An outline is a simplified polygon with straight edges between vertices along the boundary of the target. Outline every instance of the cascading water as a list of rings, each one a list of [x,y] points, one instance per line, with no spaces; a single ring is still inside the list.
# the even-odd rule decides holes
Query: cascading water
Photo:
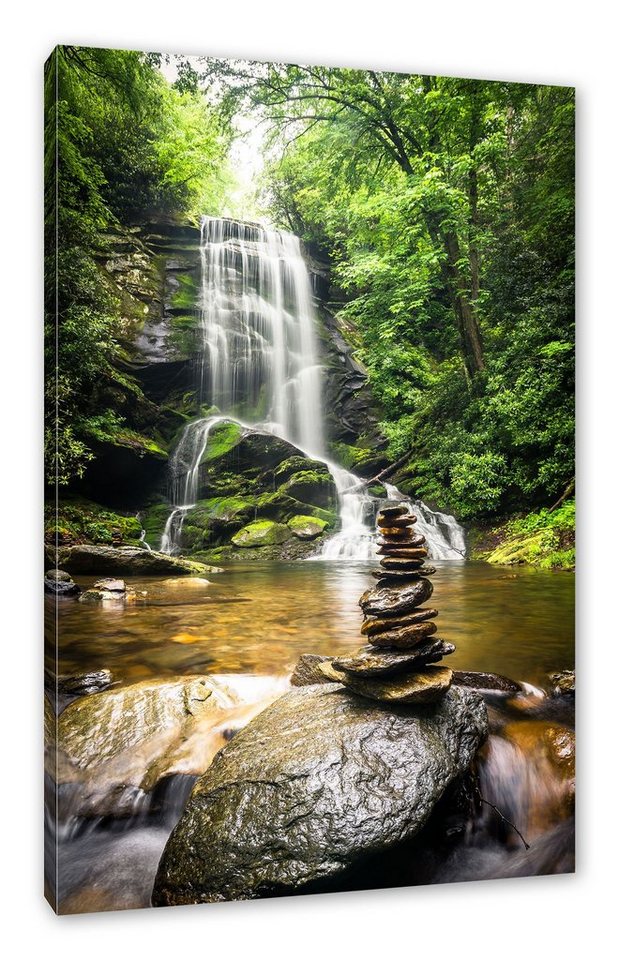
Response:
[[[203,345],[200,366],[200,404],[217,408],[220,415],[197,419],[187,425],[170,462],[172,508],[160,543],[163,553],[179,552],[184,519],[198,499],[199,471],[212,427],[223,420],[231,420],[278,435],[329,467],[338,494],[340,530],[326,542],[317,559],[366,561],[374,557],[374,517],[378,501],[370,496],[358,477],[326,458],[323,431],[324,418],[311,283],[298,238],[289,233],[224,218],[203,217],[201,229],[201,278],[198,306]],[[464,557],[464,535],[453,517],[433,513],[419,501],[414,507],[433,559]],[[398,491],[385,485],[388,497],[402,498]]]
[[[451,515],[431,511],[422,500],[409,500],[409,510],[417,516],[416,531],[425,537],[429,556],[433,560],[454,559],[464,559],[466,552],[466,547],[464,530]],[[383,482],[388,499],[399,500],[406,499],[395,486]]]

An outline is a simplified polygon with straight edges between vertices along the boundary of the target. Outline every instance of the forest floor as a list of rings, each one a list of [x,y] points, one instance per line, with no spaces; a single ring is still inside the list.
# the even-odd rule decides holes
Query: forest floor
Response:
[[[575,502],[572,498],[553,511],[545,508],[498,522],[473,525],[469,530],[470,558],[498,564],[531,564],[544,569],[573,570],[575,566]]]

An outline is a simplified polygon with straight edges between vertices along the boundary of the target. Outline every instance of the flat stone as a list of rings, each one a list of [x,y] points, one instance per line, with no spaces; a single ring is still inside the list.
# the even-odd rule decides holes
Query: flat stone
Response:
[[[94,588],[110,592],[124,593],[126,590],[126,585],[123,579],[101,579],[94,583]]]
[[[407,613],[420,606],[432,596],[433,590],[433,584],[428,579],[422,579],[415,582],[400,586],[384,587],[378,587],[365,591],[358,602],[365,615],[384,615],[395,616],[396,614]]]
[[[422,548],[408,550],[409,557],[402,557],[386,556],[379,562],[385,569],[406,570],[419,567],[419,561],[423,561],[427,556],[427,550]]]
[[[427,621],[421,623],[409,625],[398,629],[382,632],[369,637],[369,642],[373,645],[382,647],[384,646],[405,649],[415,647],[422,640],[436,632],[437,628],[435,623],[431,621]]]
[[[412,535],[412,528],[408,527],[379,527],[379,539],[386,538],[402,540],[409,540]]]
[[[379,679],[364,678],[334,669],[331,663],[321,664],[321,669],[330,680],[337,680],[353,692],[361,696],[374,700],[391,703],[412,703],[425,704],[434,702],[442,697],[450,687],[452,679],[452,671],[445,667],[430,666],[420,671],[397,677]]]
[[[487,690],[508,693],[514,693],[521,692],[522,688],[520,684],[502,675],[491,673],[467,671],[454,671],[453,676],[453,683],[459,686],[463,686],[478,690]]]
[[[435,618],[439,615],[437,609],[419,607],[410,613],[399,615],[392,617],[385,616],[381,617],[372,616],[365,619],[361,628],[361,633],[370,636],[400,627],[418,623]]]
[[[393,703],[389,707],[348,695],[341,685],[334,684],[293,689],[267,708],[227,744],[195,787],[161,857],[153,892],[154,906],[244,900],[337,889],[357,870],[363,870],[369,854],[379,855],[387,866],[420,831],[449,785],[466,772],[488,730],[486,709],[481,698],[472,691],[452,687],[435,706],[421,710]]]
[[[329,682],[319,668],[321,663],[328,661],[332,658],[315,654],[304,654],[299,657],[294,670],[290,678],[291,685],[299,687]]]
[[[378,525],[389,525],[389,523],[384,521],[390,521],[394,518],[397,518],[403,516],[410,516],[409,511],[407,506],[403,505],[398,505],[390,507],[382,507],[379,511],[376,517],[376,521]]]
[[[220,572],[219,568],[135,546],[114,547],[105,545],[78,544],[71,546],[58,548],[48,547],[46,552],[54,556],[58,564],[71,573],[103,575],[110,574],[115,577],[122,575],[137,575],[200,576],[209,572]]]
[[[417,522],[417,517],[411,514],[407,514],[403,516],[390,518],[388,521],[383,524],[378,524],[382,532],[386,531],[386,530],[407,528],[412,526]]]
[[[394,545],[390,546],[382,546],[378,548],[377,553],[380,557],[396,558],[413,562],[418,566],[423,564],[423,559],[427,554],[427,550],[423,550],[421,554],[419,548],[408,547],[400,545],[398,546]]]
[[[421,567],[402,570],[389,570],[383,569],[371,571],[372,575],[377,579],[386,581],[402,579],[403,580],[417,580],[418,578],[431,576],[436,573],[436,568],[432,566],[421,566]]]
[[[384,536],[380,535],[377,537],[376,542],[379,547],[392,547],[396,549],[404,549],[415,548],[422,545],[426,542],[426,538],[420,534],[414,534],[412,530],[406,530],[401,531],[397,531],[397,535]]]
[[[334,658],[331,662],[335,670],[359,676],[369,677],[378,676],[388,676],[406,673],[430,663],[435,663],[455,651],[455,646],[439,638],[432,638],[412,650],[403,652],[384,650],[379,650],[371,645],[360,649],[357,654],[350,657]]]

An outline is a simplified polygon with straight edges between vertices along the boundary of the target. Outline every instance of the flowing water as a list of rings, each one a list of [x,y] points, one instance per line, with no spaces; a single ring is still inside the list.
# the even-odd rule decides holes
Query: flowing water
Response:
[[[344,654],[361,645],[359,596],[373,581],[368,563],[326,561],[322,563],[258,563],[234,566],[207,581],[200,578],[145,578],[128,580],[139,598],[131,605],[110,601],[96,606],[66,601],[59,604],[59,672],[63,674],[110,668],[117,683],[195,674],[218,675],[232,688],[234,703],[218,717],[200,747],[214,753],[241,726],[287,687],[287,677],[301,653]],[[549,736],[566,737],[573,722],[573,711],[539,695],[550,671],[574,667],[573,575],[525,568],[505,569],[482,563],[438,560],[433,601],[441,612],[438,633],[458,646],[448,662],[455,669],[499,672],[527,685],[522,695],[488,701],[493,730],[480,765],[481,789],[486,802],[462,841],[428,868],[427,882],[570,870],[570,770],[560,771],[548,750]],[[137,797],[134,817],[69,820],[69,827],[60,839],[58,852],[62,910],[108,909],[147,905],[156,867],[167,836],[177,820],[193,780],[177,776],[149,797]],[[532,848],[527,852],[515,832],[503,823],[491,804],[519,828]],[[49,637],[50,667],[53,662],[53,636]],[[95,578],[77,578],[84,588]]]
[[[179,553],[185,516],[198,499],[199,470],[213,425],[230,418],[247,427],[273,433],[300,448],[306,454],[325,463],[332,474],[338,497],[340,529],[314,558],[342,562],[370,560],[373,552],[374,522],[378,501],[367,493],[359,478],[326,457],[323,423],[325,418],[311,281],[298,238],[290,233],[225,218],[203,217],[201,229],[201,278],[197,307],[203,347],[199,363],[199,399],[201,404],[219,409],[221,416],[198,418],[187,425],[170,460],[170,512],[159,548],[166,553]],[[463,532],[452,517],[433,512],[419,500],[414,505],[433,560],[464,557]],[[387,496],[402,499],[397,489],[387,486]]]

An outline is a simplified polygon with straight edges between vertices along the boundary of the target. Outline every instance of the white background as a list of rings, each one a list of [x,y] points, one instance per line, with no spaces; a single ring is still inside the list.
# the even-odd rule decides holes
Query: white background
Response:
[[[615,550],[617,523],[614,464],[618,377],[616,286],[619,279],[617,236],[617,26],[607,2],[442,0],[338,3],[334,0],[230,0],[226,3],[120,2],[11,3],[3,14],[1,186],[2,294],[0,300],[2,405],[0,531],[4,572],[0,578],[1,722],[0,935],[8,954],[90,958],[228,957],[385,956],[538,958],[616,955],[616,927],[617,801],[612,782],[616,765],[617,679],[613,666],[617,648]],[[579,167],[579,832],[577,876],[521,880],[78,917],[56,918],[42,899],[41,655],[40,574],[41,510],[41,128],[41,81],[43,60],[57,42],[237,56],[576,85],[578,89]],[[611,597],[606,614],[601,600]]]

